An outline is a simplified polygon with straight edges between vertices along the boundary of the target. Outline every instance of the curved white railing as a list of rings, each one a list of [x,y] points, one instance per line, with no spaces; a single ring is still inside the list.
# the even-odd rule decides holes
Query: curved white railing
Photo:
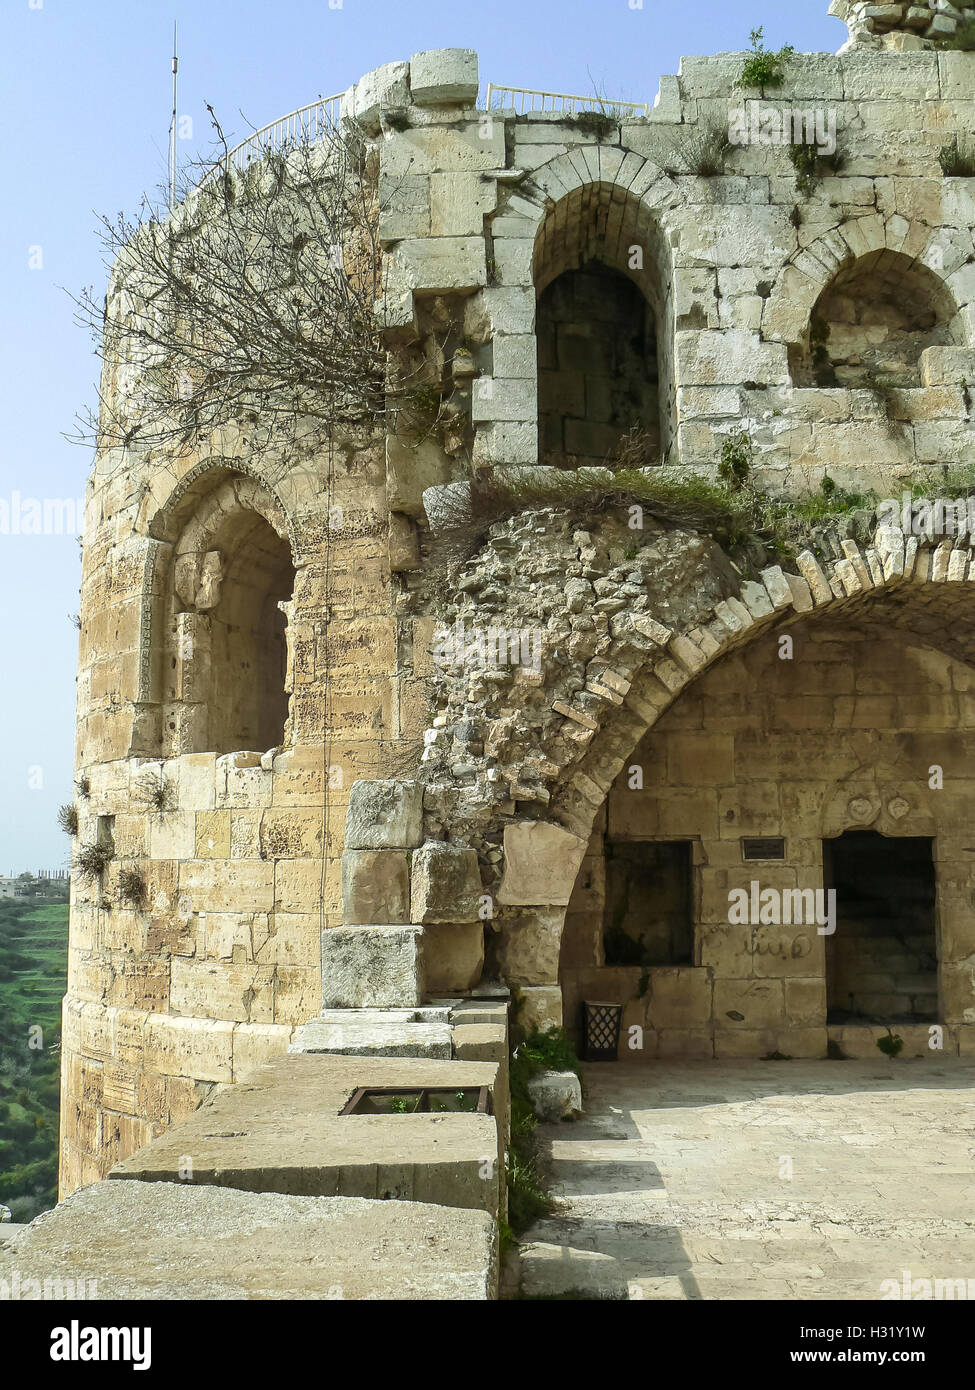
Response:
[[[253,161],[293,143],[313,143],[340,121],[342,92],[301,107],[256,131],[215,162],[201,181],[205,184],[220,171],[243,171]],[[579,96],[488,83],[486,91],[486,109],[513,109],[518,115],[542,110],[569,114],[591,109],[611,115],[647,116],[651,109],[650,104],[608,100],[597,96]]]
[[[585,110],[599,111],[609,115],[620,114],[638,116],[647,116],[651,108],[649,104],[610,100],[596,96],[584,97],[546,91],[488,84],[486,102],[487,110],[513,108],[518,115],[535,111],[556,111],[569,114]]]
[[[338,124],[343,93],[318,100],[296,110],[258,130],[219,159],[204,177],[204,184],[220,170],[242,172],[251,162],[285,146],[295,143],[313,143],[321,137],[327,129]]]

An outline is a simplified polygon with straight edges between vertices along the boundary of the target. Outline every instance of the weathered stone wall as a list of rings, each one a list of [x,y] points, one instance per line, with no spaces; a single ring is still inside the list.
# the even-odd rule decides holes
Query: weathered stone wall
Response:
[[[342,924],[423,926],[438,989],[475,980],[481,968],[483,895],[493,904],[485,965],[523,990],[528,1022],[561,1019],[558,964],[562,919],[597,813],[616,774],[650,725],[704,666],[766,626],[904,587],[913,641],[927,640],[924,614],[968,590],[968,547],[936,549],[888,531],[863,552],[840,536],[790,574],[775,566],[746,581],[714,544],[686,529],[627,531],[627,521],[535,512],[496,527],[481,553],[448,580],[427,573],[425,544],[437,487],[463,483],[472,469],[529,468],[538,464],[536,294],[592,258],[630,277],[654,313],[662,458],[711,473],[727,436],[748,430],[758,482],[793,491],[830,475],[846,485],[880,484],[918,466],[973,462],[968,383],[975,379],[974,207],[967,180],[941,177],[937,150],[970,129],[975,55],[937,51],[798,55],[773,103],[834,108],[842,164],[800,197],[786,149],[757,143],[734,148],[718,176],[694,174],[686,142],[755,99],[735,88],[743,55],[684,60],[679,77],[664,77],[653,113],[599,135],[561,116],[477,110],[477,55],[451,50],[385,66],[350,89],[344,102],[380,155],[380,232],[388,275],[382,313],[390,349],[424,363],[444,409],[422,439],[395,432],[326,438],[308,421],[284,449],[260,420],[229,424],[188,451],[151,452],[137,445],[101,451],[90,483],[81,608],[77,771],[91,787],[78,801],[82,844],[112,835],[116,856],[97,884],[73,886],[68,998],[65,1002],[62,1179],[65,1190],[88,1181],[193,1108],[210,1083],[236,1079],[287,1042],[321,1004],[320,929]],[[898,257],[931,273],[944,300],[942,340],[919,353],[917,388],[802,387],[789,368],[808,353],[812,312],[839,275],[898,268]],[[275,747],[225,747],[256,721],[240,703],[226,719],[213,674],[249,668],[212,641],[252,537],[260,545],[263,601],[285,603],[288,714]],[[439,627],[460,617],[474,629],[540,629],[538,665],[436,664],[430,650]],[[378,781],[408,787],[421,812],[364,841],[345,839],[349,788]],[[138,393],[138,370],[123,362],[107,366],[102,394],[117,406]],[[952,1021],[974,1006],[960,968],[945,999]],[[139,906],[119,892],[123,868],[144,873],[147,899]],[[968,619],[955,613],[930,642],[967,661],[951,633]],[[296,576],[290,601],[274,592],[284,546]],[[145,801],[147,773],[163,800]]]
[[[975,869],[967,864],[959,810],[975,794],[971,758],[975,725],[971,666],[884,632],[880,624],[809,620],[790,629],[794,655],[784,661],[772,632],[715,665],[664,714],[626,760],[600,813],[568,907],[563,938],[561,978],[566,1022],[577,1029],[582,998],[614,999],[625,1005],[621,1056],[635,1060],[657,1055],[760,1056],[776,1050],[796,1056],[823,1056],[826,1044],[826,953],[845,949],[852,923],[840,919],[834,937],[819,935],[817,923],[731,925],[729,892],[758,881],[762,888],[822,888],[823,842],[848,830],[875,828],[890,836],[934,836],[940,918],[940,1019],[951,1025],[970,1025],[971,995],[965,963],[973,949],[968,903],[975,886]],[[689,967],[606,967],[603,962],[605,843],[691,840],[695,952]],[[894,1017],[907,1010],[893,977],[873,963],[874,1005]],[[783,862],[743,861],[742,837],[785,837]],[[930,768],[937,764],[948,772],[944,789],[930,788]],[[641,1026],[643,1048],[630,1049],[625,1029]]]

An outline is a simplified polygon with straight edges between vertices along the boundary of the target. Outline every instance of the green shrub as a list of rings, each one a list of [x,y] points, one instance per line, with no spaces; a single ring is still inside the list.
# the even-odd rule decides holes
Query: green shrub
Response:
[[[536,1221],[551,1214],[555,1206],[539,1166],[536,1130],[537,1121],[527,1083],[541,1070],[571,1070],[580,1075],[580,1063],[564,1030],[558,1029],[547,1032],[533,1032],[517,1043],[511,1054],[509,1079],[511,1102],[511,1131],[506,1170],[508,1197],[508,1230],[501,1233],[504,1238],[513,1239]]]
[[[118,885],[119,897],[122,902],[128,902],[139,909],[145,906],[148,892],[146,879],[142,871],[136,868],[126,867],[120,870],[118,878]]]
[[[876,1042],[877,1048],[886,1055],[893,1058],[899,1055],[903,1048],[904,1044],[903,1040],[899,1035],[891,1033],[888,1029],[888,1035],[877,1039]]]
[[[672,173],[693,173],[705,178],[723,174],[726,154],[731,146],[726,126],[709,123],[687,137],[679,146],[682,166],[668,169]]]
[[[75,805],[69,803],[61,806],[58,811],[57,818],[59,827],[67,834],[72,837],[77,836],[79,828],[79,814]]]
[[[795,51],[792,45],[785,46],[776,52],[765,48],[763,27],[759,27],[750,33],[751,52],[746,59],[735,86],[746,89],[757,88],[763,89],[781,87],[785,79],[784,67]]]
[[[80,879],[86,883],[93,883],[99,880],[106,867],[114,857],[114,849],[109,843],[93,843],[79,848],[74,856],[73,865]]]
[[[747,435],[741,431],[725,439],[722,445],[720,462],[718,468],[718,475],[722,482],[734,491],[740,490],[746,482],[751,468],[751,446]]]
[[[797,191],[808,198],[818,182],[818,153],[816,145],[804,143],[795,143],[789,146],[789,157],[795,171],[795,182]]]
[[[962,51],[975,51],[975,18],[964,18],[959,21],[958,27],[954,35],[944,40],[941,46],[947,50]]]
[[[592,135],[599,141],[603,141],[618,130],[620,117],[618,113],[611,114],[605,111],[584,110],[568,118],[581,133]]]

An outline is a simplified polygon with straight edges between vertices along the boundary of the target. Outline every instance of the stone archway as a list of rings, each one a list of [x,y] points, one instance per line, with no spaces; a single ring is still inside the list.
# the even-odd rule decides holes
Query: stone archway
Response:
[[[972,551],[947,539],[934,546],[889,526],[878,529],[870,546],[834,535],[826,538],[834,558],[818,560],[810,549],[799,554],[796,574],[775,565],[744,581],[715,544],[691,533],[659,528],[651,533],[637,558],[627,559],[622,535],[582,530],[565,517],[545,512],[506,522],[470,566],[460,599],[464,612],[488,625],[523,623],[528,605],[548,638],[539,669],[443,671],[437,679],[440,712],[426,736],[422,826],[415,830],[414,848],[430,840],[448,843],[456,854],[476,853],[483,895],[496,904],[488,938],[488,964],[524,994],[526,1020],[546,1026],[562,1021],[558,961],[566,910],[597,814],[631,752],[673,700],[722,656],[800,620],[884,603],[883,621],[924,641],[936,608],[942,650],[967,662],[974,653],[969,618]],[[546,534],[547,567],[525,565],[538,531]],[[581,571],[607,578],[598,591]],[[538,845],[545,847],[545,872],[538,873]],[[590,616],[598,592],[610,601]],[[518,575],[535,587],[518,592]],[[507,584],[486,585],[488,573]]]

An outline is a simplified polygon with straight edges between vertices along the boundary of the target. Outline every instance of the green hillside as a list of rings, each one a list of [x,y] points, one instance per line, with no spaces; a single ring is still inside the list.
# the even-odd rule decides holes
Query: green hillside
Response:
[[[16,1220],[29,1220],[56,1202],[61,1000],[66,988],[68,909],[67,903],[34,906],[18,901],[0,901],[0,1202],[10,1207]]]

